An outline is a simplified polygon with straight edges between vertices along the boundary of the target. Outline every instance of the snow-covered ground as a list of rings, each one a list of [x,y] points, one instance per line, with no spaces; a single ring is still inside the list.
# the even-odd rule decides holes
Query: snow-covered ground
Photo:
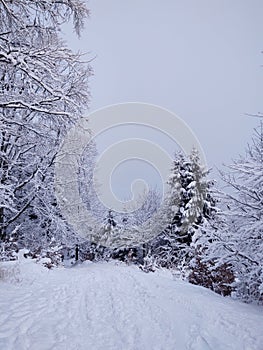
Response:
[[[185,350],[263,350],[263,307],[248,305],[215,294],[206,289],[175,280],[168,272],[145,273],[133,266],[111,263],[87,263],[71,268],[62,268],[48,270],[29,260],[20,264],[21,275],[19,284],[0,281],[0,349],[31,350],[119,350]]]

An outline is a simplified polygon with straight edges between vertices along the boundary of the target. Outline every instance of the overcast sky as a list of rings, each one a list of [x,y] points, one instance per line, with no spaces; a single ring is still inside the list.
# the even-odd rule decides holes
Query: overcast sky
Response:
[[[89,0],[88,5],[92,14],[79,41],[67,28],[66,33],[70,45],[73,49],[88,52],[90,58],[95,57],[92,63],[94,74],[90,84],[92,97],[90,107],[90,111],[115,103],[133,101],[152,103],[170,110],[183,119],[192,129],[202,145],[209,165],[220,167],[223,162],[227,163],[244,151],[246,144],[250,139],[253,129],[258,122],[255,118],[247,117],[246,113],[257,113],[263,110],[262,92],[263,88],[263,56],[261,52],[263,48],[263,0],[131,0]]]

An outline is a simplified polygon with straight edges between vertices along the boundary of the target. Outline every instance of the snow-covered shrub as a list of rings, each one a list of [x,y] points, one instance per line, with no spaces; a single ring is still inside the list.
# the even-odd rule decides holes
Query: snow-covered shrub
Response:
[[[9,241],[2,242],[1,245],[0,261],[10,261],[17,260],[17,253],[18,249],[17,242],[15,242],[8,240]]]
[[[191,262],[191,266],[190,267],[191,271],[188,277],[188,281],[193,284],[202,286],[210,289],[217,293],[222,295],[227,296],[231,295],[234,289],[234,285],[235,277],[230,265],[225,263],[221,265],[217,265],[213,260],[207,261],[202,260],[198,254]]]
[[[37,263],[38,262],[42,264],[46,267],[50,269],[51,268],[56,267],[62,264],[63,258],[63,254],[61,251],[61,247],[54,245],[56,246],[51,246],[47,249],[39,249],[39,251],[32,254],[32,258],[35,258]]]
[[[153,272],[158,268],[156,263],[156,259],[152,256],[150,255],[146,255],[143,260],[143,264],[139,265],[139,268],[143,271],[148,273],[149,272]]]
[[[262,267],[258,266],[257,268],[255,267],[252,271],[250,268],[246,270],[244,267],[243,273],[238,273],[234,284],[235,290],[235,297],[250,303],[251,302],[256,302],[263,305],[263,274]]]

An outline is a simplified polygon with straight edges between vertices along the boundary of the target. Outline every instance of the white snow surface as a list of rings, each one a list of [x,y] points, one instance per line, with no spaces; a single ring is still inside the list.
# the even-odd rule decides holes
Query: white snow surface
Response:
[[[31,260],[27,259],[19,263],[1,263],[0,271],[14,267],[17,278],[7,281],[4,273],[0,282],[0,349],[7,350],[119,350],[230,350],[263,350],[263,308],[255,305],[247,305],[229,298],[224,298],[204,288],[192,285],[174,278],[168,271],[163,271],[146,274],[136,267],[123,264],[109,263],[84,263],[71,268],[60,268],[48,270]]]

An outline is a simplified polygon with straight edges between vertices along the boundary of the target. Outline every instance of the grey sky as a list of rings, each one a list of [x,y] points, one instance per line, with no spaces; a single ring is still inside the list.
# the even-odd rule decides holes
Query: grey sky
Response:
[[[256,119],[245,116],[245,113],[255,113],[262,111],[263,71],[262,39],[263,29],[263,0],[230,0],[125,0],[90,0],[88,4],[91,11],[91,16],[80,41],[66,30],[70,46],[83,52],[89,52],[89,57],[97,57],[93,60],[94,76],[91,82],[92,99],[90,106],[91,111],[114,103],[133,101],[152,103],[168,109],[175,113],[189,125],[197,136],[204,150],[210,166],[221,166],[222,162],[227,163],[244,151],[246,144],[250,139],[253,129],[258,124]]]

